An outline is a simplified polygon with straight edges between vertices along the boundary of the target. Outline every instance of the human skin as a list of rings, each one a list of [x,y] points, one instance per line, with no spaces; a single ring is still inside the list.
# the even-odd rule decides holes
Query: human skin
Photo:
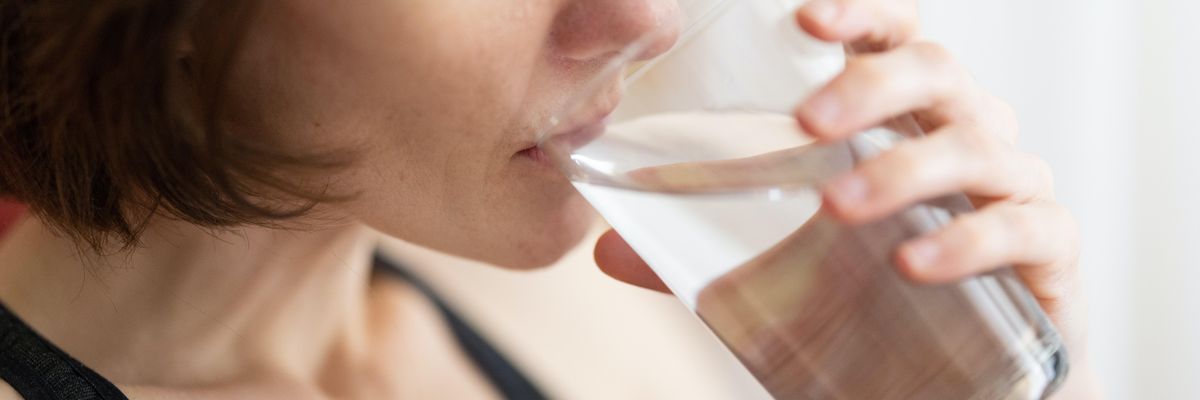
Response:
[[[1072,216],[1055,198],[1052,175],[1044,161],[1017,148],[1018,124],[1012,108],[980,87],[942,46],[915,38],[919,28],[916,0],[813,0],[796,12],[797,24],[818,39],[847,43],[852,53],[844,72],[795,108],[795,117],[805,132],[821,140],[839,140],[903,114],[913,115],[928,136],[904,143],[827,184],[823,189],[826,214],[851,225],[879,220],[917,201],[958,193],[966,193],[979,211],[963,215],[938,231],[899,245],[894,262],[906,278],[928,284],[952,282],[1011,264],[1063,336],[1072,358],[1072,371],[1057,397],[1097,399],[1099,395],[1086,353],[1086,303],[1078,267],[1079,236]],[[597,263],[610,275],[637,285],[666,292],[667,288],[617,234],[610,231],[600,238],[596,248]]]
[[[320,205],[311,219],[297,221],[298,230],[248,226],[213,231],[164,218],[152,220],[140,246],[130,254],[73,253],[79,248],[32,217],[19,224],[0,247],[0,298],[45,336],[137,398],[175,398],[187,395],[271,398],[477,398],[495,395],[453,343],[429,302],[403,284],[370,280],[369,256],[380,233],[445,252],[513,269],[549,265],[580,241],[594,217],[567,181],[529,150],[551,114],[615,52],[641,34],[670,21],[677,8],[673,0],[465,0],[357,1],[333,6],[314,0],[274,1],[252,25],[233,70],[223,126],[240,135],[256,135],[284,151],[353,151],[356,163],[301,180],[329,185],[331,192],[356,194],[348,200]],[[1074,240],[1046,241],[1020,247],[1022,236],[1075,238],[1073,224],[1053,199],[1043,166],[1002,143],[1016,131],[1009,112],[969,82],[944,52],[929,44],[908,44],[916,25],[911,3],[882,0],[844,0],[840,11],[824,18],[814,5],[800,12],[802,26],[822,39],[859,42],[882,52],[861,57],[825,91],[797,109],[797,119],[812,132],[832,140],[895,114],[916,110],[934,134],[862,168],[863,186],[850,177],[826,193],[840,216],[850,220],[870,219],[919,198],[963,190],[986,206],[931,237],[943,250],[919,263],[920,246],[911,243],[900,251],[905,271],[918,279],[940,282],[1012,262],[1068,336],[1083,337],[1077,287]],[[646,286],[661,285],[620,239],[610,233],[596,246],[600,265],[616,278]],[[1006,168],[941,168],[981,155]],[[931,85],[916,87],[898,84],[914,79]]]

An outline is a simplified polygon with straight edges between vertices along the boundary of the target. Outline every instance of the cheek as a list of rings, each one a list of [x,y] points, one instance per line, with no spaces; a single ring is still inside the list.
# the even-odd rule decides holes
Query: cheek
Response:
[[[351,214],[368,225],[384,233],[425,247],[510,268],[528,268],[549,265],[578,244],[596,219],[589,206],[565,179],[544,171],[531,174],[518,163],[513,162],[487,174],[477,170],[458,170],[426,176],[414,173],[398,177],[374,176],[355,183],[368,188],[359,198],[346,204]]]
[[[450,7],[441,0],[418,0],[410,2],[358,2],[331,9],[323,1],[299,0],[288,2],[262,17],[247,35],[236,70],[231,117],[255,131],[272,132],[272,141],[305,149],[357,146],[419,151],[460,151],[463,146],[491,147],[510,139],[497,134],[526,109],[529,82],[539,61],[541,44],[537,29],[519,29],[506,23],[503,29],[481,23],[509,2],[465,0],[461,7]]]
[[[480,20],[429,0],[412,3],[429,5],[425,11],[412,7],[407,12],[370,10],[371,5],[404,3],[360,3],[338,9],[339,18],[331,19],[327,7],[306,1],[286,12],[274,13],[273,31],[255,35],[245,67],[245,102],[255,107],[245,114],[266,118],[263,130],[288,133],[278,141],[304,149],[356,147],[364,152],[356,165],[329,178],[334,193],[358,193],[356,198],[339,206],[352,216],[386,234],[449,253],[511,267],[540,266],[554,261],[582,238],[594,218],[588,206],[556,171],[539,170],[511,156],[534,139],[535,128],[552,101],[555,81],[533,76],[551,76],[541,52],[550,17],[532,17],[528,24],[503,23],[491,28],[478,26]],[[445,27],[429,26],[431,21],[457,21],[450,18],[463,18],[452,26],[473,26],[473,34],[445,35]],[[482,10],[513,2],[480,1],[473,9]],[[417,15],[440,12],[450,15]]]

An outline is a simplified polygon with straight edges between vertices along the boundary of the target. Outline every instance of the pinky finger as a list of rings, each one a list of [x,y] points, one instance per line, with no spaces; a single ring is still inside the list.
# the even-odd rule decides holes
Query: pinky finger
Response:
[[[897,261],[902,272],[914,280],[932,283],[948,282],[983,273],[1007,265],[1013,265],[1035,296],[1044,299],[1061,297],[1068,288],[1066,278],[1074,273],[1079,246],[1074,221],[1066,209],[1054,202],[1039,202],[1020,204],[1004,202],[994,204],[975,213],[964,215],[935,233],[903,244],[897,251]]]

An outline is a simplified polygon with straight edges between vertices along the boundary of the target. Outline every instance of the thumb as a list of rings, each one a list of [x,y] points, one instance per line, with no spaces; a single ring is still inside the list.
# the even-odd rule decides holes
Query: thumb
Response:
[[[671,293],[666,285],[634,251],[619,234],[610,229],[598,239],[594,253],[595,260],[600,269],[608,275],[620,281],[633,285],[665,293]]]

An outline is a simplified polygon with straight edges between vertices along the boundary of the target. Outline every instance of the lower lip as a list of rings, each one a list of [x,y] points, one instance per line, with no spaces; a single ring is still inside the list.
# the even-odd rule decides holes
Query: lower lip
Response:
[[[604,133],[608,122],[602,119],[601,121],[580,128],[576,130],[553,136],[549,139],[552,141],[561,141],[571,149],[577,149],[586,145]],[[522,150],[518,152],[518,156],[530,159],[540,166],[550,168],[554,167],[553,160],[538,146],[534,146]]]
[[[541,148],[534,146],[518,152],[518,156],[529,159],[539,166],[552,169],[553,165],[550,158]]]

